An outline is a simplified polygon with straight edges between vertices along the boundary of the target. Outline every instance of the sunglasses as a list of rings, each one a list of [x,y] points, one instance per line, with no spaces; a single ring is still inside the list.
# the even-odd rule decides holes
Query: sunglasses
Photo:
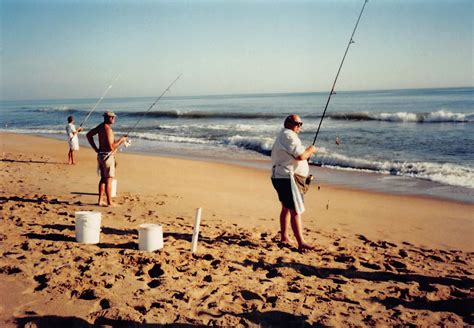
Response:
[[[295,126],[302,127],[303,123],[304,122],[292,122]]]

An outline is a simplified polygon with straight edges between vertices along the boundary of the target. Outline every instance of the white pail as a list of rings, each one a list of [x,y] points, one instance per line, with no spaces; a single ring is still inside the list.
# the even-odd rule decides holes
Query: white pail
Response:
[[[117,179],[112,179],[111,192],[111,197],[116,197],[117,193]]]
[[[162,226],[157,224],[141,224],[138,229],[139,235],[139,250],[150,251],[158,250],[163,248],[163,233]]]
[[[90,244],[94,244],[99,243],[100,238],[101,212],[81,211],[79,212],[75,212],[75,224],[76,240],[81,243]]]

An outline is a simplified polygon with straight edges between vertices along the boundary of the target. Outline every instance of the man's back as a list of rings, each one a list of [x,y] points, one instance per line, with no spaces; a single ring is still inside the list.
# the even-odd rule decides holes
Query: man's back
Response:
[[[100,124],[88,132],[87,137],[91,145],[96,151],[104,153],[114,151],[114,134],[112,129],[110,125],[104,122]],[[95,147],[95,145],[93,142],[93,136],[98,135],[99,146],[97,150]]]
[[[99,150],[101,152],[109,152],[113,150],[114,138],[114,134],[112,129],[110,125],[105,123],[103,123],[98,126]]]

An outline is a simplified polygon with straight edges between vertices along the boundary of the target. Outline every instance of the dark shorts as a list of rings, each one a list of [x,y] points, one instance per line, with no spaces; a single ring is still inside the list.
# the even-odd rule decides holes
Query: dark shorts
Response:
[[[289,209],[295,210],[295,207],[292,194],[291,187],[291,183],[290,179],[276,179],[272,178],[272,183],[275,190],[277,191],[278,197],[283,206]]]

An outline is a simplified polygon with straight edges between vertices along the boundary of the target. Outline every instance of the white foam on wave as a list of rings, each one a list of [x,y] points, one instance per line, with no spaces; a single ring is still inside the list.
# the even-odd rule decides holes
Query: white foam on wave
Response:
[[[176,136],[160,134],[150,133],[131,133],[130,136],[132,138],[136,138],[153,141],[165,142],[180,143],[203,144],[210,144],[214,143],[214,142],[203,139],[181,136]]]
[[[232,145],[247,149],[256,151],[262,153],[267,153],[271,151],[274,142],[274,138],[250,137],[237,135],[225,138],[224,144]]]
[[[429,113],[416,113],[404,112],[388,113],[368,114],[367,112],[368,117],[377,120],[393,122],[413,122],[417,123],[428,122],[432,123],[439,122],[473,122],[474,113],[467,114],[463,113],[453,113],[448,111],[442,110],[437,111]]]
[[[414,162],[402,162],[380,161],[357,158],[351,158],[341,154],[332,153],[328,153],[324,151],[320,151],[315,161],[325,167],[346,170],[353,170],[367,172],[374,172],[422,179],[454,186],[464,187],[474,189],[474,168],[450,163]]]
[[[441,111],[434,112],[429,114],[425,119],[426,122],[471,122],[473,121],[474,113],[468,114],[456,113],[452,113],[448,111],[440,110]]]
[[[25,134],[65,134],[65,128],[63,129],[47,129],[49,128],[38,129],[34,128],[30,129],[18,129],[0,128],[0,132],[12,133]]]
[[[169,124],[160,124],[158,128],[174,131],[189,130],[187,131],[200,130],[223,131],[228,133],[235,132],[233,133],[246,132],[261,132],[259,133],[268,132],[275,132],[275,125],[267,124],[252,125],[246,124],[234,124],[236,123],[228,124],[210,124],[204,125],[201,123],[197,123],[195,124],[175,124],[177,125]]]
[[[371,114],[373,115],[368,114],[368,117],[383,121],[400,122],[417,122],[417,115],[413,113],[403,112],[399,112],[395,113],[389,113]]]
[[[63,112],[68,111],[74,109],[67,106],[58,106],[56,107],[47,107],[39,108],[38,111],[41,112]]]

